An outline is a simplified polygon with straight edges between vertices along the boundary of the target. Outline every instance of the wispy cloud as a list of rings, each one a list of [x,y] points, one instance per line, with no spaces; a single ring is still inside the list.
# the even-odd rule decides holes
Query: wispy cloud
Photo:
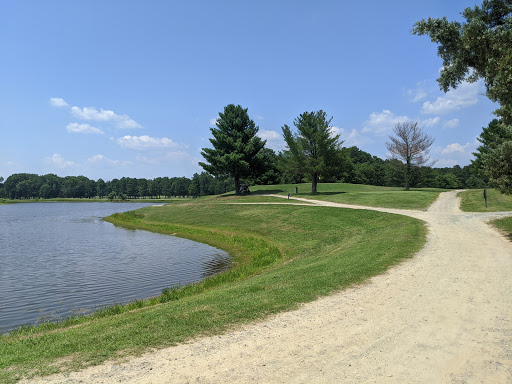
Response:
[[[358,130],[354,129],[351,130],[351,131],[347,133],[343,132],[341,138],[343,140],[344,140],[343,146],[346,147],[358,146],[359,147],[366,144],[372,143],[375,141],[370,138],[366,136],[361,134]]]
[[[71,133],[75,133],[94,134],[103,134],[104,132],[100,129],[96,127],[92,126],[88,124],[71,123],[66,126],[67,131]]]
[[[279,132],[271,130],[262,130],[260,129],[257,134],[257,136],[264,140],[267,140],[266,147],[267,147],[277,152],[280,151],[284,150],[285,146],[285,142],[283,137]]]
[[[467,149],[471,147],[471,143],[467,143],[464,145],[462,145],[458,143],[452,143],[443,148],[441,151],[442,154],[450,154],[456,152],[464,153]]]
[[[417,84],[415,89],[410,89],[406,91],[407,95],[411,102],[415,103],[425,99],[428,95],[428,93],[426,89],[426,82],[424,81],[417,83]]]
[[[85,107],[81,108],[77,106],[73,106],[68,109],[72,116],[80,120],[92,121],[111,124],[113,126],[119,129],[138,129],[143,127],[129,116],[125,114],[118,114],[111,110],[106,110],[102,108],[98,109],[93,107]],[[50,98],[50,105],[57,107],[69,107],[69,104],[61,98]]]
[[[60,154],[54,154],[50,157],[48,157],[44,159],[46,163],[61,169],[67,168],[75,165],[76,164],[72,161],[68,161],[63,158]]]
[[[91,157],[87,159],[87,163],[90,164],[101,166],[109,165],[109,166],[130,165],[134,163],[130,161],[127,161],[113,160],[103,155],[99,154]]]
[[[450,90],[443,96],[438,97],[434,102],[427,101],[423,103],[421,110],[422,113],[427,114],[446,114],[452,112],[474,105],[478,103],[478,96],[481,92],[482,88],[482,82],[480,81],[473,83],[463,82],[455,89]]]
[[[456,128],[459,124],[460,122],[458,118],[454,118],[445,122],[443,125],[444,128]]]
[[[428,128],[432,127],[440,123],[440,117],[435,117],[433,118],[429,118],[422,121],[421,120],[420,126]]]
[[[133,129],[142,128],[142,126],[134,120],[127,115],[117,115],[114,111],[110,110],[106,110],[102,109],[98,110],[92,107],[86,107],[80,108],[76,106],[72,106],[71,111],[72,115],[80,119],[89,121],[106,122],[111,122],[119,128],[124,129]]]
[[[379,136],[384,136],[390,133],[397,122],[399,123],[411,120],[406,116],[398,116],[389,110],[384,110],[379,113],[371,113],[368,120],[364,122],[362,132],[370,132],[375,134]]]
[[[475,157],[472,153],[476,151],[477,142],[469,143],[469,142],[464,144],[456,143],[452,143],[443,147],[441,146],[437,146],[433,149],[433,153],[439,157],[436,166],[439,167],[452,167],[458,164],[462,166],[469,163]]]
[[[64,100],[61,98],[50,98],[50,105],[51,105],[55,107],[67,107],[68,105],[68,103]]]
[[[125,148],[136,150],[161,149],[168,149],[187,148],[188,146],[174,142],[174,141],[166,137],[160,138],[156,138],[145,135],[141,136],[131,136],[127,135],[116,140],[118,144]]]

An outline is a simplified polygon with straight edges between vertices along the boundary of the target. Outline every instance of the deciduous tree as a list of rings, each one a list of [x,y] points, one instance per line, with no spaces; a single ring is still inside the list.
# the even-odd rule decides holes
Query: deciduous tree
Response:
[[[434,141],[434,139],[428,135],[419,127],[417,122],[405,122],[396,124],[393,130],[395,136],[389,136],[390,142],[386,143],[387,148],[393,157],[401,161],[405,164],[405,189],[409,191],[409,182],[411,171],[414,166],[421,166],[427,164],[430,159],[428,155],[430,148]]]
[[[441,88],[446,92],[451,88],[455,88],[463,81],[473,82],[481,78],[485,81],[487,97],[491,100],[500,103],[500,108],[494,112],[501,117],[501,143],[476,159],[479,168],[501,192],[512,193],[512,165],[510,161],[510,152],[512,148],[512,141],[509,137],[512,133],[512,0],[484,0],[480,7],[467,8],[461,13],[466,22],[450,22],[445,18],[431,18],[414,23],[412,33],[419,35],[429,35],[432,41],[439,44],[438,54],[443,60],[443,66],[438,81]]]

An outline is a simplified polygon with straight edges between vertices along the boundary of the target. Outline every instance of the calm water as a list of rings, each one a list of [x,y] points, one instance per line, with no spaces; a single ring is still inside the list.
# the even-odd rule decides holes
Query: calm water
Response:
[[[230,259],[226,253],[212,247],[180,238],[143,231],[122,229],[105,222],[100,218],[116,213],[140,208],[149,204],[125,203],[35,203],[31,204],[17,204],[0,206],[0,333],[24,324],[32,324],[78,313],[86,313],[100,306],[158,295],[167,287],[199,281],[205,277],[225,270],[229,267]]]

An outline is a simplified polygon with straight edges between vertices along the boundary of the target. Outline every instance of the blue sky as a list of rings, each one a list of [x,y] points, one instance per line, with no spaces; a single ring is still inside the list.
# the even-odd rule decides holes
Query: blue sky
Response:
[[[437,47],[427,38],[410,34],[413,23],[423,18],[445,16],[450,20],[461,20],[460,11],[482,2],[457,0],[321,1],[31,1],[3,1],[0,17],[0,177],[20,172],[65,175],[83,175],[92,178],[188,176],[200,171],[201,148],[209,146],[210,130],[219,112],[228,104],[239,104],[246,108],[271,149],[284,150],[281,127],[305,111],[325,110],[332,118],[333,131],[341,134],[345,146],[355,145],[373,155],[386,158],[386,140],[396,122],[415,120],[436,139],[431,153],[439,167],[468,164],[477,145],[476,138],[493,117],[492,112],[497,107],[482,95],[485,90],[482,83],[465,84],[445,94],[439,90],[436,79],[443,62],[436,55]]]

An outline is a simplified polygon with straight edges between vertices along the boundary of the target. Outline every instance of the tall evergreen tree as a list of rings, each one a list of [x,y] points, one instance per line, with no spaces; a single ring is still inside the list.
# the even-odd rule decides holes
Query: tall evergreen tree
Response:
[[[263,171],[263,160],[259,154],[266,142],[262,140],[256,135],[259,129],[249,117],[247,110],[238,105],[230,104],[224,108],[224,113],[219,113],[219,117],[216,121],[216,128],[210,128],[213,137],[210,141],[214,148],[203,148],[201,153],[207,163],[199,162],[203,169],[214,176],[219,177],[224,177],[231,176],[234,180],[236,194],[240,194],[240,179],[248,177],[258,177]]]
[[[298,132],[292,133],[291,129],[285,124],[282,128],[284,138],[286,142],[289,154],[289,158],[294,165],[298,173],[302,172],[311,176],[312,184],[312,193],[316,193],[318,180],[321,175],[326,176],[332,173],[341,158],[339,152],[342,142],[339,142],[339,135],[333,135],[330,126],[332,119],[327,119],[327,115],[324,111],[320,110],[316,112],[304,112],[293,121]]]

